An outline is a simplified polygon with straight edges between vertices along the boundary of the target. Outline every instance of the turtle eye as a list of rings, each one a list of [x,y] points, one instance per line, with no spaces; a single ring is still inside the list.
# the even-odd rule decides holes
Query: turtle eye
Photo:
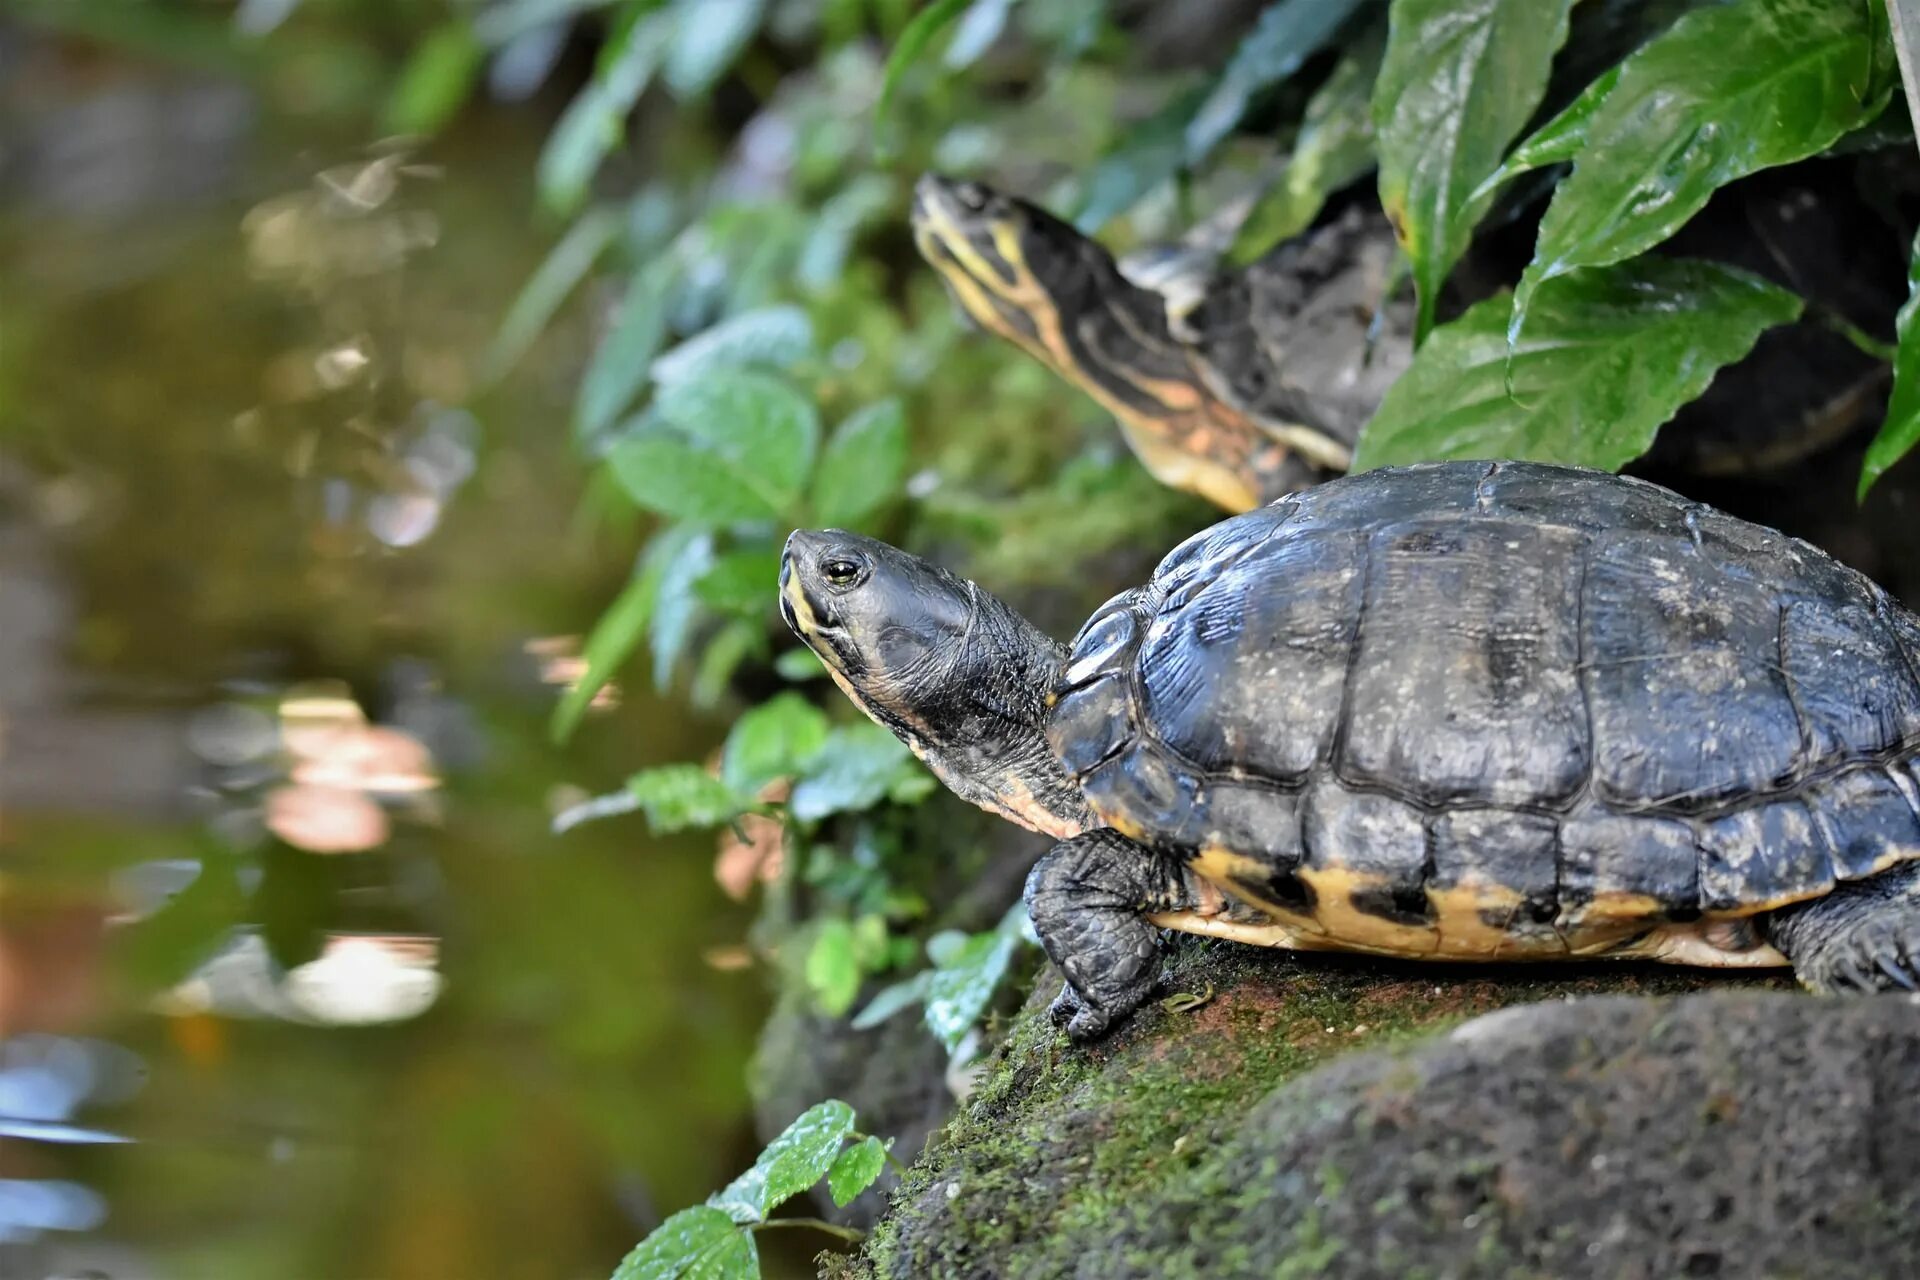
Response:
[[[962,207],[970,212],[979,213],[986,209],[988,202],[988,195],[985,188],[973,182],[961,182],[954,187],[954,197]]]
[[[867,576],[868,566],[863,558],[843,554],[831,556],[821,562],[820,571],[822,577],[830,585],[843,590],[856,585]]]

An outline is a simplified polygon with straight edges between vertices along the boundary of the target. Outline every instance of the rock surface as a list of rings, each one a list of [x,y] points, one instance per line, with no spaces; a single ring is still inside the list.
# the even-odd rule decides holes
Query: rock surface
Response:
[[[1463,968],[1288,955],[1181,937],[1168,964],[1168,989],[1208,997],[1196,1007],[1150,1006],[1106,1042],[1077,1049],[1045,1021],[1043,982],[972,1101],[933,1143],[856,1259],[828,1259],[827,1273],[867,1277],[1451,1277],[1920,1276],[1920,1000],[1892,996],[1846,1002],[1802,996],[1784,978],[1748,979],[1653,967]]]

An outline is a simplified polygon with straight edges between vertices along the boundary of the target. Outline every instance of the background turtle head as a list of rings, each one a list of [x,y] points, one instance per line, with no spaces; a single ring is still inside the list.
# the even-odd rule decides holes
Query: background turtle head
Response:
[[[1044,737],[1047,695],[1065,666],[1065,650],[997,597],[946,570],[877,540],[838,530],[801,531],[788,537],[780,568],[780,611],[797,635],[819,656],[838,685],[869,716],[900,738],[959,796],[1036,830],[1062,836],[1077,833],[1088,820],[1083,796],[1057,763]]]
[[[1193,350],[1170,332],[1166,298],[1129,280],[1104,247],[1040,208],[977,183],[927,174],[916,185],[912,227],[921,253],[942,276],[959,306],[980,326],[1015,344],[1085,391],[1115,416],[1132,450],[1162,483],[1199,494],[1232,511],[1246,510],[1314,479],[1312,471],[1212,389]]]

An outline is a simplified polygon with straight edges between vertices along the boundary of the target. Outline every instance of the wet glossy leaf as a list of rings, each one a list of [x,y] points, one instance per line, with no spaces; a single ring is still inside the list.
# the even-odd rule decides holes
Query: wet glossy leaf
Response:
[[[811,503],[815,519],[828,527],[852,527],[898,494],[906,466],[907,446],[906,426],[901,403],[889,398],[854,412],[836,429],[825,450],[812,485]]]
[[[820,1010],[831,1017],[839,1017],[849,1009],[858,994],[862,976],[851,925],[845,920],[831,919],[821,922],[809,948],[804,968],[806,984]]]
[[[1307,59],[1323,47],[1364,0],[1280,0],[1265,7],[1253,31],[1240,41],[1226,67],[1184,127],[1185,163],[1197,164],[1237,125],[1256,96],[1291,77]]]
[[[618,28],[602,55],[595,77],[580,90],[551,133],[537,163],[537,185],[544,203],[556,211],[569,212],[583,204],[593,179],[605,159],[624,138],[626,118],[664,60],[677,28],[674,14],[664,11],[644,14]]]
[[[620,232],[620,219],[611,209],[594,209],[581,216],[556,245],[517,296],[488,351],[486,362],[488,377],[498,378],[511,368],[545,328],[557,310]]]
[[[1866,452],[1856,495],[1863,501],[1873,483],[1920,442],[1920,237],[1916,238],[1909,274],[1909,297],[1898,313],[1896,324],[1898,346],[1894,361],[1894,382],[1885,421]]]
[[[888,985],[876,993],[851,1021],[851,1026],[857,1030],[865,1030],[878,1025],[904,1009],[924,1001],[931,978],[931,971],[923,971],[909,979]]]
[[[875,724],[867,723],[835,727],[810,765],[806,777],[796,784],[789,802],[789,811],[800,821],[816,821],[832,814],[867,809],[892,796],[900,783],[926,776],[907,748],[888,731]]]
[[[812,402],[782,380],[766,374],[734,369],[714,369],[701,378],[680,381],[661,389],[654,406],[657,416],[721,459],[777,512],[786,512],[798,502],[819,447],[820,425]]]
[[[1498,167],[1506,147],[1541,103],[1554,53],[1566,39],[1569,0],[1393,0],[1392,27],[1373,102],[1380,162],[1379,195],[1411,262],[1419,302],[1417,339],[1429,332],[1439,288],[1466,247],[1486,203],[1472,195]]]
[[[1880,114],[1895,81],[1883,7],[1854,0],[1745,0],[1691,12],[1624,62],[1618,79],[1586,123],[1587,143],[1544,214],[1534,255],[1514,295],[1512,328],[1521,331],[1535,291],[1542,283],[1581,268],[1620,262],[1666,239],[1703,206],[1717,188],[1754,171],[1807,158]]]
[[[984,1013],[1004,975],[1019,940],[1017,932],[1004,927],[972,936],[940,958],[928,981],[925,1016],[927,1025],[951,1053]],[[1016,906],[1015,911],[1024,913],[1024,908]]]
[[[726,823],[750,806],[751,798],[743,796],[699,766],[691,763],[676,763],[643,770],[627,779],[626,788],[645,811],[650,826],[655,832],[666,833],[691,828],[715,827]]]
[[[824,713],[797,693],[783,693],[741,715],[730,731],[723,750],[721,773],[728,783],[743,794],[753,794],[775,779],[795,774],[820,751],[828,740],[829,724]]]
[[[613,1273],[612,1280],[677,1280],[702,1252],[719,1244],[727,1237],[743,1234],[727,1214],[709,1205],[699,1205],[678,1212],[670,1216],[627,1255]]]
[[[878,148],[892,126],[892,104],[904,76],[923,54],[930,42],[965,11],[974,0],[935,0],[910,20],[890,53],[884,70],[881,89],[874,111],[874,126]]]
[[[788,1198],[814,1185],[830,1168],[854,1126],[854,1112],[846,1103],[831,1099],[807,1109],[767,1146],[751,1168],[707,1202],[738,1222],[759,1222]]]
[[[756,1241],[753,1235],[745,1231],[736,1230],[732,1235],[718,1239],[701,1250],[684,1273],[682,1280],[760,1280],[761,1274]]]
[[[1372,90],[1385,47],[1386,25],[1379,22],[1368,29],[1348,50],[1307,105],[1291,156],[1279,181],[1263,194],[1240,228],[1229,256],[1236,265],[1251,262],[1311,225],[1328,196],[1360,178],[1374,163],[1374,134],[1371,107]]]
[[[730,551],[718,557],[712,567],[698,582],[695,589],[702,601],[719,611],[758,616],[767,613],[774,605],[779,569],[779,552],[767,547],[748,547]]]
[[[624,491],[639,505],[669,517],[707,525],[719,525],[742,521],[775,519],[781,505],[761,481],[740,463],[722,456],[704,443],[690,442],[657,427],[621,440],[608,454],[608,464]]]
[[[805,312],[791,305],[776,305],[738,314],[692,337],[653,362],[650,375],[663,386],[698,379],[720,368],[760,365],[777,368],[787,366],[810,355],[813,345],[812,325]]]
[[[829,1192],[837,1206],[844,1207],[876,1182],[885,1168],[887,1151],[890,1144],[870,1136],[840,1152],[827,1174]]]
[[[430,134],[437,132],[465,103],[483,65],[485,50],[465,20],[451,20],[422,38],[408,59],[385,110],[386,129],[397,133]]]
[[[624,413],[648,381],[650,364],[666,337],[669,304],[677,273],[670,258],[661,257],[633,276],[610,331],[598,346],[582,378],[575,406],[575,438],[589,443],[599,438]]]
[[[665,60],[663,78],[676,96],[684,98],[704,95],[733,65],[761,26],[766,6],[765,0],[677,0],[675,32]]]
[[[1585,146],[1592,117],[1619,80],[1621,66],[1617,64],[1587,86],[1575,100],[1515,147],[1489,183],[1495,185],[1519,174],[1549,165],[1572,161]]]
[[[658,600],[650,631],[654,683],[657,689],[665,690],[670,683],[681,656],[706,612],[692,587],[709,568],[715,555],[713,535],[703,531],[686,540],[672,560],[666,563],[661,579]]]
[[[1489,298],[1439,330],[1394,387],[1361,437],[1354,470],[1434,459],[1525,459],[1615,469],[1646,451],[1662,422],[1703,391],[1719,367],[1744,357],[1763,330],[1798,317],[1801,300],[1761,279],[1719,264],[1651,257],[1554,281],[1539,292],[1533,319],[1511,363],[1513,397],[1507,394],[1506,298]]]
[[[554,741],[563,743],[571,734],[586,708],[616,670],[635,652],[653,615],[662,578],[698,535],[692,527],[672,526],[658,533],[644,552],[628,584],[595,624],[581,649],[586,666],[578,680],[561,697],[552,716],[551,731]]]

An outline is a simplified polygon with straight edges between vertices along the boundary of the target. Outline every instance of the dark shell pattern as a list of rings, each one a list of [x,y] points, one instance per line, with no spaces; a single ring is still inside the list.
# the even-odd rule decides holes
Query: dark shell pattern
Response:
[[[1216,525],[1173,550],[1148,584],[1103,606],[1076,638],[1048,733],[1055,750],[1105,822],[1192,865],[1235,895],[1310,930],[1351,934],[1369,922],[1400,930],[1376,949],[1406,951],[1452,930],[1469,948],[1598,950],[1650,921],[1745,915],[1814,896],[1920,854],[1920,622],[1869,580],[1808,545],[1628,477],[1535,464],[1476,462],[1388,469],[1337,480]]]

